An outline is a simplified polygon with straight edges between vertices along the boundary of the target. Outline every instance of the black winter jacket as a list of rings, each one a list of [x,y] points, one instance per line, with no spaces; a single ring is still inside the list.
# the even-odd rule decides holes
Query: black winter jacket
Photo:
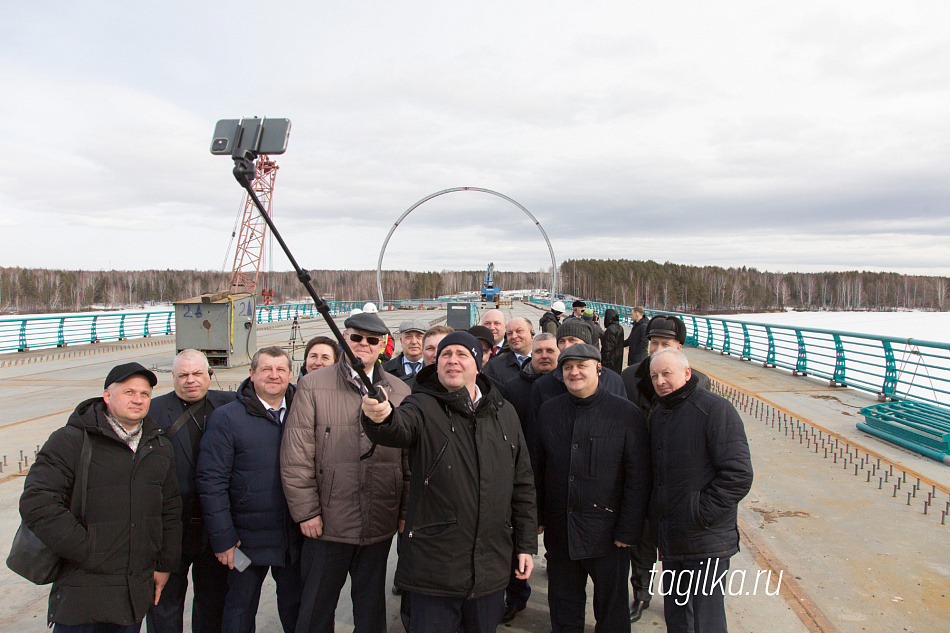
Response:
[[[538,416],[541,405],[548,400],[569,392],[564,382],[562,369],[559,365],[552,371],[537,379],[531,389],[530,403],[528,420],[525,424],[527,429],[526,438],[532,463],[536,468],[537,462],[537,453],[539,446],[539,428],[544,425],[544,420],[539,420]],[[626,396],[623,382],[618,374],[608,369],[604,369],[600,376],[600,386],[610,393],[622,397]]]
[[[613,309],[606,309],[604,317],[604,324],[605,330],[602,338],[601,347],[602,364],[607,367],[620,374],[623,364],[623,351],[625,343],[623,327],[619,320],[619,315],[617,311]]]
[[[547,311],[541,316],[539,323],[539,328],[541,332],[546,332],[556,334],[556,330],[560,323],[559,317],[551,311]]]
[[[170,572],[178,568],[181,542],[180,499],[171,444],[149,417],[143,420],[142,435],[135,453],[115,433],[105,416],[106,407],[102,398],[92,398],[79,404],[64,426],[51,434],[27,476],[20,502],[20,513],[28,528],[67,563],[50,592],[48,622],[71,626],[96,622],[128,625],[142,620],[151,605],[154,592],[153,571]],[[92,449],[85,516],[81,523],[70,511],[75,476],[78,472],[84,429],[89,433]]]
[[[700,560],[712,557],[729,557],[739,551],[739,535],[737,525],[737,505],[751,489],[753,474],[749,448],[742,421],[737,411],[727,400],[697,385],[697,380],[694,376],[682,389],[659,399],[649,417],[654,471],[654,518],[657,522],[657,541],[660,560]]]
[[[629,347],[628,356],[628,366],[634,366],[644,359],[648,357],[649,342],[646,337],[646,331],[649,320],[645,317],[641,317],[641,319],[633,324],[630,332],[625,342],[625,346]]]
[[[648,434],[643,413],[626,399],[599,388],[591,397],[581,399],[567,392],[542,404],[540,415],[544,422],[540,431],[540,447],[536,478],[540,524],[545,528],[545,545],[548,552],[575,560],[606,556],[615,541],[634,546],[639,540],[647,512],[651,488],[651,470]]]
[[[208,546],[209,542],[201,521],[195,522],[191,519],[202,519],[195,481],[196,465],[188,424],[193,424],[189,421],[176,432],[175,436],[167,438],[172,445],[182,505],[182,556],[191,557]],[[165,434],[186,409],[174,391],[152,400],[149,411],[149,415]],[[228,391],[209,390],[206,396],[208,404],[212,410],[233,401],[236,393]]]
[[[493,358],[483,368],[483,374],[494,382],[496,386],[504,385],[507,381],[519,375],[521,364],[518,362],[517,355],[510,350]]]
[[[521,423],[523,434],[527,435],[526,424],[529,414],[531,390],[534,383],[542,375],[535,373],[531,362],[526,362],[517,375],[504,383],[500,389],[501,394],[515,409]]]
[[[449,393],[439,381],[434,364],[419,372],[417,388],[381,425],[362,417],[367,436],[384,446],[408,448],[411,473],[408,514],[394,583],[403,590],[434,596],[478,598],[504,589],[509,581],[512,553],[537,553],[537,529],[534,482],[527,451],[515,410],[481,374],[476,381],[483,395],[473,413],[466,388]]]
[[[196,480],[206,527],[214,553],[222,553],[241,542],[240,548],[255,565],[284,566],[293,563],[298,557],[302,537],[288,510],[282,486],[280,470],[280,450],[283,427],[272,419],[258,397],[250,380],[246,379],[238,389],[236,401],[215,409],[209,419],[201,441]],[[291,384],[285,394],[286,406],[290,409],[295,389]]]
[[[648,414],[653,406],[656,393],[651,380],[649,370],[650,358],[647,357],[637,365],[626,368],[621,374],[622,382],[628,399],[641,408],[643,412]],[[698,386],[708,390],[711,384],[708,376],[691,367],[692,376],[696,377]]]

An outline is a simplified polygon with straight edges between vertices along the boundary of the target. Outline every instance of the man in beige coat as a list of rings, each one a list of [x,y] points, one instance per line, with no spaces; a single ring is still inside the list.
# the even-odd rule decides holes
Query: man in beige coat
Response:
[[[370,451],[372,444],[365,436],[360,421],[361,398],[365,390],[345,358],[338,364],[318,369],[301,378],[284,434],[281,449],[281,477],[290,512],[305,537],[301,558],[301,569],[304,586],[296,633],[332,633],[336,607],[348,574],[351,578],[355,633],[386,633],[385,592],[386,566],[393,535],[402,527],[405,517],[409,474],[407,454],[404,450],[379,446],[365,459],[359,459]],[[360,313],[344,320],[346,344],[366,364],[367,374],[395,406],[411,392],[403,381],[385,372],[377,361],[388,330],[377,314]]]

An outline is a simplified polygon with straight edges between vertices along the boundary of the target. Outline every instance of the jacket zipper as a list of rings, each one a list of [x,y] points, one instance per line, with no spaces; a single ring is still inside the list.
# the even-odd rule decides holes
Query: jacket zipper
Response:
[[[432,465],[426,474],[424,478],[424,493],[427,488],[429,483],[430,478],[441,461],[447,448],[449,441],[447,438],[445,442]]]
[[[323,447],[321,452],[321,456],[320,469],[319,474],[323,475],[323,468],[325,461],[326,454],[329,437],[330,431],[330,426],[327,426],[325,432]]]

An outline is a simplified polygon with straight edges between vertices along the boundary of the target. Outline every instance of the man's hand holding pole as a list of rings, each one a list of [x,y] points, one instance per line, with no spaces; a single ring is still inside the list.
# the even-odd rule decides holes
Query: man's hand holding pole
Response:
[[[392,412],[393,409],[388,399],[378,401],[365,394],[362,399],[362,411],[365,416],[375,423],[379,424],[385,421]]]

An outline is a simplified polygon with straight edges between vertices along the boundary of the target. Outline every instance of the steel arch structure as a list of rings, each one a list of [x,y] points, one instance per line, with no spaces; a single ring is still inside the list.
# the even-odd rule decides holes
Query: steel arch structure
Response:
[[[505,200],[519,208],[537,226],[545,241],[551,257],[552,265],[552,273],[551,292],[552,302],[557,288],[557,267],[555,255],[550,241],[545,231],[538,220],[522,205],[508,196],[493,190],[476,187],[455,187],[433,193],[423,198],[411,206],[401,214],[389,231],[382,245],[379,255],[377,269],[377,286],[380,309],[384,304],[381,280],[381,275],[383,258],[390,239],[398,226],[411,212],[426,202],[436,197],[451,193],[463,191],[471,191],[484,193],[496,196]]]

